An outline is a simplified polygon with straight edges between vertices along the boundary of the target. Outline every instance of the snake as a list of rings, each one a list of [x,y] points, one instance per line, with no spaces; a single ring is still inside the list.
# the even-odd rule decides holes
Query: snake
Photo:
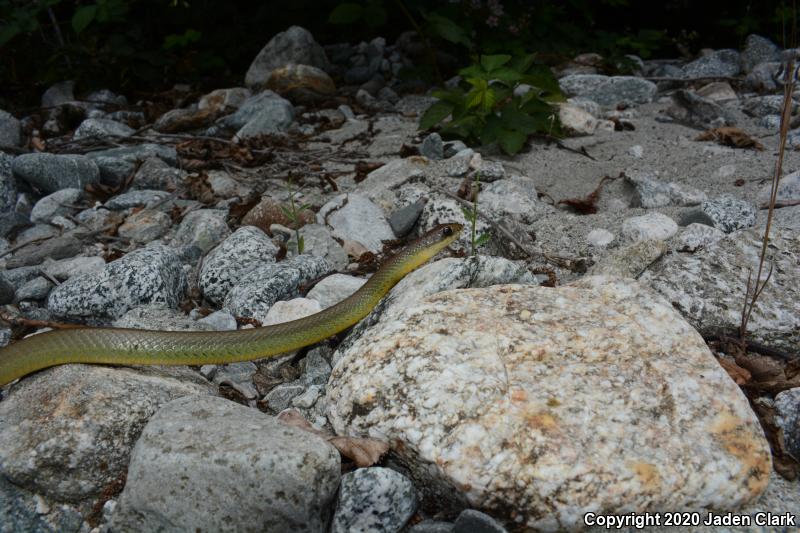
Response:
[[[389,259],[353,294],[334,305],[314,314],[299,319],[258,328],[226,331],[169,331],[103,327],[82,327],[53,330],[27,337],[0,349],[0,387],[34,372],[57,365],[76,363],[122,365],[193,365],[222,364],[260,359],[292,351],[321,341],[339,333],[363,319],[402,278],[432,258],[455,240],[463,228],[462,224],[449,223],[438,225],[410,243]]]

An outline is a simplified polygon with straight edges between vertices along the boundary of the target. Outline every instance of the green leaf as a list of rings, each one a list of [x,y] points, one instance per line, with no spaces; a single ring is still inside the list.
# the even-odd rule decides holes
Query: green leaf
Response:
[[[75,12],[72,18],[71,23],[72,27],[76,34],[80,34],[95,18],[97,13],[97,5],[90,5],[88,6],[80,6]]]
[[[456,44],[461,44],[469,48],[472,48],[472,43],[465,29],[461,26],[450,19],[437,14],[423,14],[434,33],[446,40]]]
[[[458,73],[469,82],[469,78],[478,79],[482,79],[486,80],[490,78],[489,74],[483,70],[480,66],[476,65],[471,65],[462,69]]]
[[[464,96],[463,92],[457,89],[452,90],[438,90],[432,91],[431,95],[434,97],[444,101],[449,102],[456,106],[464,104]]]
[[[472,209],[466,208],[467,207],[462,207],[462,212],[464,216],[467,221],[472,222],[475,217],[475,214]]]
[[[516,130],[502,129],[498,134],[498,141],[503,151],[510,155],[513,155],[519,152],[527,139],[527,135]]]
[[[475,246],[476,248],[481,246],[487,243],[490,239],[490,234],[486,233],[483,233],[477,238],[475,242]]]
[[[12,39],[21,32],[21,28],[17,24],[11,23],[12,24],[7,24],[0,27],[0,48]]]
[[[381,26],[386,23],[387,17],[388,17],[387,12],[381,2],[371,2],[365,6],[363,12],[363,18],[368,26],[375,28]]]
[[[493,79],[495,79],[511,84],[520,80],[523,79],[523,75],[517,71],[506,67],[501,67],[492,72],[489,76]]]
[[[483,69],[487,72],[491,73],[504,65],[510,61],[512,57],[506,54],[499,54],[497,55],[482,55],[480,59],[480,63]]]
[[[304,251],[304,236],[299,234],[298,239],[298,245],[297,243],[298,251],[298,255],[302,255]]]
[[[452,103],[440,100],[431,105],[424,113],[420,120],[419,129],[422,130],[426,130],[434,126],[442,121],[453,113],[454,106]]]
[[[286,207],[282,205],[281,204],[280,208],[286,218],[293,222],[295,222],[296,218],[295,214],[291,210]]]
[[[534,52],[531,54],[527,54],[521,57],[517,58],[511,63],[510,67],[518,72],[522,73],[526,73],[533,65],[537,56]]]
[[[506,128],[520,131],[525,134],[531,134],[546,129],[546,124],[542,124],[539,120],[516,108],[512,104],[504,107],[500,113],[500,117],[503,124]]]
[[[364,8],[360,4],[346,2],[338,5],[330,14],[327,21],[332,24],[337,24],[341,25],[352,24],[361,19],[364,14]]]

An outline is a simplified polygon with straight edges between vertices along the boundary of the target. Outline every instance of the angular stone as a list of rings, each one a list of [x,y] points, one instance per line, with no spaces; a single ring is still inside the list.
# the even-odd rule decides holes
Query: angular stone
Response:
[[[713,244],[725,236],[725,233],[714,227],[703,224],[695,223],[691,223],[683,230],[678,237],[678,250],[685,252],[694,252],[706,246]]]
[[[57,502],[69,502],[91,506],[102,490],[126,472],[132,448],[149,417],[164,403],[179,397],[212,393],[213,387],[201,377],[186,368],[162,369],[148,366],[140,370],[71,364],[58,366],[24,378],[12,387],[8,398],[0,403],[0,479],[5,479],[20,487],[45,496]]]
[[[482,186],[478,196],[479,209],[486,209],[500,219],[509,217],[525,224],[533,224],[543,216],[555,211],[554,207],[539,201],[534,180],[520,176],[515,176],[507,179],[502,179]]]
[[[14,158],[0,151],[0,215],[13,211],[17,203],[17,194],[15,181],[12,172],[12,163]]]
[[[53,217],[60,215],[73,215],[79,208],[73,207],[81,202],[83,195],[83,190],[72,188],[67,189],[62,189],[42,198],[36,203],[31,211],[30,217],[32,222],[36,222],[49,223]]]
[[[150,143],[140,144],[141,145],[127,146],[92,152],[86,155],[99,166],[101,176],[104,183],[114,186],[121,184],[134,172],[137,164],[153,157],[157,157],[170,165],[177,165],[177,153],[174,147]]]
[[[12,171],[17,178],[27,182],[44,193],[50,193],[67,188],[83,189],[87,185],[96,183],[100,181],[100,172],[95,162],[83,155],[65,155],[45,153],[22,154],[15,158],[12,164]]]
[[[426,136],[422,143],[420,150],[421,155],[432,160],[440,160],[444,158],[444,148],[442,139],[439,134],[434,132]]]
[[[776,207],[787,206],[800,205],[800,171],[795,171],[782,177],[779,181],[776,198]],[[758,202],[762,208],[768,207],[771,195],[771,182],[762,187],[758,194]]]
[[[307,297],[318,301],[323,309],[327,308],[338,303],[348,297],[359,289],[366,281],[365,279],[353,276],[343,274],[335,273],[321,280],[308,292]]]
[[[559,119],[562,125],[570,132],[575,135],[592,135],[595,131],[599,122],[593,115],[581,108],[575,105],[567,103],[561,103],[559,106]]]
[[[754,34],[750,34],[746,39],[745,44],[745,48],[741,55],[741,62],[744,72],[749,73],[759,64],[766,62],[778,62],[782,60],[781,51],[779,47],[767,38]]]
[[[405,237],[410,233],[420,216],[425,204],[424,200],[418,200],[403,207],[392,212],[388,220],[394,234],[399,238]]]
[[[693,187],[673,182],[663,182],[646,175],[626,174],[626,180],[635,187],[635,195],[632,202],[631,207],[655,208],[669,206],[692,206],[697,205],[706,200],[706,194],[702,191]]]
[[[317,95],[331,95],[335,93],[336,87],[333,81],[324,70],[308,65],[298,64],[291,64],[272,70],[266,83],[266,88],[291,99],[292,95],[301,95],[307,92]]]
[[[645,239],[634,243],[619,247],[600,259],[589,270],[590,275],[601,275],[631,278],[636,278],[655,261],[667,252],[668,248],[664,240]]]
[[[778,426],[782,429],[787,450],[795,457],[800,456],[800,388],[793,388],[779,393],[775,398],[776,415],[775,420]]]
[[[314,39],[311,33],[299,26],[292,26],[286,31],[276,34],[259,53],[250,66],[245,77],[245,84],[250,88],[262,88],[268,80],[272,70],[291,64],[300,64],[313,66],[326,71],[330,66],[324,50]]]
[[[184,217],[173,240],[173,244],[196,246],[205,253],[231,234],[230,230],[226,222],[226,212],[221,210],[201,209],[190,212]]]
[[[172,220],[169,215],[161,211],[146,209],[130,215],[118,229],[118,235],[133,242],[142,243],[147,243],[155,240],[161,237],[169,230]]]
[[[107,137],[128,137],[136,131],[125,124],[113,120],[100,118],[88,118],[81,123],[75,131],[73,135],[73,139],[80,139],[96,137],[101,139]]]
[[[763,229],[749,229],[735,232],[691,255],[677,254],[665,257],[639,278],[662,294],[702,334],[716,334],[719,330],[738,331],[748,272],[755,278],[757,272]],[[781,349],[794,350],[800,343],[800,331],[797,327],[797,318],[800,314],[800,286],[797,281],[800,277],[800,236],[795,232],[773,227],[770,236],[770,258],[774,265],[773,274],[757,302],[749,321],[748,334],[753,340]],[[766,268],[762,273],[762,281],[766,276]]]
[[[132,453],[126,485],[111,523],[111,531],[257,531],[271,533],[325,531],[340,478],[340,454],[320,437],[284,424],[260,412],[220,398],[210,397],[191,397],[176,400],[164,406],[150,419]]]
[[[667,110],[667,114],[676,121],[689,126],[705,129],[726,126],[736,126],[736,120],[730,111],[713,100],[700,96],[689,90],[681,89],[672,94],[673,104]]]
[[[400,473],[387,468],[372,467],[359,469],[342,476],[337,505],[332,522],[331,533],[349,533],[353,531],[400,531],[417,508],[417,494],[412,482]]]
[[[0,147],[5,146],[17,146],[22,143],[21,126],[19,121],[11,114],[3,110],[0,110]]]
[[[173,308],[177,307],[183,295],[186,283],[186,278],[179,259],[171,248],[158,245],[136,250],[106,265],[102,271],[89,273],[71,278],[56,288],[50,293],[47,304],[48,310],[57,316],[99,322],[116,319],[132,308],[142,304],[159,303]]]
[[[738,51],[730,49],[722,49],[703,56],[689,63],[682,68],[684,77],[690,78],[714,77],[719,76],[734,76],[738,75],[741,69],[740,62],[740,55]]]
[[[221,304],[231,287],[240,280],[242,276],[266,262],[274,262],[279,249],[264,232],[254,226],[242,226],[208,253],[201,264],[199,275],[199,283],[205,297],[214,303]]]
[[[615,76],[611,77],[597,74],[573,74],[560,79],[559,84],[563,92],[568,96],[578,96],[586,98],[606,107],[613,107],[621,103],[637,104],[651,102],[657,91],[655,83],[640,78],[628,76]]]
[[[299,230],[304,242],[304,253],[317,257],[323,258],[330,263],[333,268],[337,270],[343,270],[349,262],[347,254],[340,244],[333,237],[329,228],[319,224],[307,224]],[[287,248],[289,251],[290,255],[295,255],[298,250],[296,236],[293,231],[287,243]]]
[[[757,96],[747,99],[741,109],[746,113],[752,117],[761,118],[771,115],[780,115],[783,108],[783,96],[779,95],[768,95],[764,96]],[[798,108],[798,104],[792,100],[792,107],[793,111]]]
[[[380,252],[383,248],[382,240],[394,240],[395,236],[382,210],[365,196],[355,193],[350,193],[337,196],[324,205],[317,214],[317,223],[329,225],[333,230],[333,236],[340,239],[358,242],[374,253]]]
[[[661,213],[652,213],[644,215],[630,218],[623,221],[621,229],[621,236],[629,241],[636,242],[649,239],[658,240],[664,240],[668,239],[677,233],[678,227],[677,223],[670,217]]]
[[[301,255],[282,262],[259,265],[239,277],[225,297],[224,307],[235,316],[253,317],[265,323],[270,308],[278,301],[287,299],[297,295],[300,286],[319,278],[331,271],[331,265],[323,259],[308,255]]]
[[[291,103],[287,100],[270,91],[265,91],[246,101],[236,112],[225,119],[226,124],[231,120],[245,119],[244,123],[235,134],[235,139],[245,139],[256,136],[286,131],[294,119],[294,109]]]
[[[328,387],[328,416],[337,434],[378,436],[396,444],[393,451],[426,490],[444,509],[475,507],[518,529],[527,528],[549,531],[580,529],[587,507],[606,514],[702,507],[728,511],[758,496],[766,486],[771,468],[770,451],[762,430],[744,395],[719,365],[698,333],[663,299],[635,281],[590,277],[566,287],[505,286],[444,292],[398,306],[390,302],[360,338],[342,348]]]
[[[750,203],[744,200],[741,200],[729,194],[725,194],[717,197],[711,200],[704,201],[701,205],[701,210],[705,214],[712,220],[715,227],[726,233],[730,233],[736,230],[751,227],[755,224],[756,219],[757,209]]]
[[[82,250],[83,242],[71,235],[65,235],[52,238],[28,245],[14,253],[13,258],[6,260],[6,267],[10,269],[26,266],[37,265],[48,259],[59,259],[72,257],[79,254]]]

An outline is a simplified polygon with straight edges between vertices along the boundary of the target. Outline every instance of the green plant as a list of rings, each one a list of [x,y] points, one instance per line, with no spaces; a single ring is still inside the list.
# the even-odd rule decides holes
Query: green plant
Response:
[[[300,223],[300,213],[305,210],[310,208],[311,204],[305,203],[298,206],[295,200],[296,191],[294,189],[291,178],[290,178],[287,186],[289,194],[289,198],[290,206],[288,207],[281,205],[281,209],[283,213],[290,221],[295,232],[295,237],[297,241],[297,254],[300,255],[304,253],[304,237],[299,233]]]
[[[476,171],[472,191],[473,200],[471,208],[462,207],[462,212],[465,218],[470,223],[470,230],[471,256],[476,256],[476,249],[486,243],[490,238],[489,233],[483,233],[477,236],[477,220],[479,215],[478,210],[478,199],[480,187],[480,176]]]
[[[529,135],[536,133],[559,133],[556,113],[550,103],[562,98],[557,82],[548,68],[535,63],[535,55],[530,55],[514,60],[507,54],[494,55],[482,55],[478,62],[460,71],[463,81],[456,88],[436,91],[432,93],[438,100],[427,109],[420,120],[420,129],[425,130],[437,126],[445,137],[460,138],[472,145],[497,143],[508,154],[519,153]],[[519,90],[524,83],[530,87],[527,91]]]

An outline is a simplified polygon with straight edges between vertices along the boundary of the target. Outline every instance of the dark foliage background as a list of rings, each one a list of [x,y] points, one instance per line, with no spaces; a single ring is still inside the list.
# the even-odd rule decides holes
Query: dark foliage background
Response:
[[[790,33],[791,5],[781,1],[669,0],[517,0],[294,0],[290,2],[243,0],[221,2],[214,0],[0,0],[0,98],[8,102],[36,102],[43,87],[62,79],[75,79],[81,88],[105,87],[130,92],[168,87],[177,82],[191,83],[203,88],[240,84],[248,65],[266,42],[276,33],[295,23],[309,29],[320,43],[357,42],[381,35],[391,44],[400,33],[420,26],[429,36],[432,44],[466,60],[478,53],[539,52],[546,62],[557,63],[579,52],[595,51],[611,57],[633,52],[643,57],[674,57],[694,53],[701,47],[739,47],[749,33],[759,33],[784,44],[784,33]]]

